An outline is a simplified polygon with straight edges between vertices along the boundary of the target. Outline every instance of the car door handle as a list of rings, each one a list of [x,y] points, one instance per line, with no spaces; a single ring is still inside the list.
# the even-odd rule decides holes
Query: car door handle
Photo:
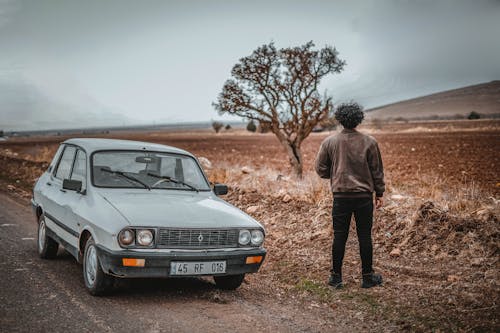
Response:
[[[50,186],[53,185],[49,182],[47,182],[46,185]]]

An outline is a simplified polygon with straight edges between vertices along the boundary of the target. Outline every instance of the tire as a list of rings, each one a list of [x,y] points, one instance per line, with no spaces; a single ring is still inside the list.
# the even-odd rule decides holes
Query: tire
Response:
[[[218,289],[229,290],[234,290],[241,286],[245,276],[245,274],[241,274],[237,275],[219,276],[214,276],[214,280]]]
[[[38,228],[37,245],[38,253],[41,259],[52,259],[56,258],[58,250],[59,244],[54,240],[47,235],[47,229],[44,216],[42,213],[39,218]]]
[[[85,246],[83,258],[83,274],[85,286],[89,293],[94,296],[98,296],[103,295],[109,292],[113,286],[114,281],[113,277],[104,273],[101,266],[94,241],[91,236],[87,241]]]

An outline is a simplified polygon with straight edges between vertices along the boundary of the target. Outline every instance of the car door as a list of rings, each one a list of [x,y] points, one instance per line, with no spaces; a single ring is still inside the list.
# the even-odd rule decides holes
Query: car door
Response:
[[[78,230],[73,227],[67,217],[67,206],[71,199],[67,194],[68,191],[62,188],[63,180],[65,179],[69,179],[75,158],[76,147],[71,145],[65,145],[65,146],[60,159],[49,181],[50,185],[46,189],[45,198],[46,196],[46,207],[44,207],[44,211],[47,226],[59,236],[63,240],[69,244],[76,247],[78,243]]]
[[[86,194],[87,184],[87,165],[86,154],[81,148],[77,148],[74,164],[69,179],[74,180],[82,181],[82,187],[80,192],[69,190],[64,190],[64,198],[65,206],[64,219],[67,225],[73,230],[80,232],[82,217],[81,212],[85,211],[87,204],[87,198]]]
[[[60,159],[65,146],[66,145],[60,145],[53,159],[50,164],[48,170],[40,178],[35,186],[34,192],[34,196],[38,205],[42,207],[44,211],[47,210],[52,210],[51,207],[54,203],[49,198],[52,194],[52,189],[53,175]]]

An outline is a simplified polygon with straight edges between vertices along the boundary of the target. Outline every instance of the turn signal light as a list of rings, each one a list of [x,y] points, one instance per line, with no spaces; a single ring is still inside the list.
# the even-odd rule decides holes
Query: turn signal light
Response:
[[[247,257],[246,260],[246,264],[257,264],[262,262],[263,256],[253,256],[251,257]]]
[[[123,266],[138,267],[144,267],[145,265],[145,259],[124,258],[123,258],[122,259]]]

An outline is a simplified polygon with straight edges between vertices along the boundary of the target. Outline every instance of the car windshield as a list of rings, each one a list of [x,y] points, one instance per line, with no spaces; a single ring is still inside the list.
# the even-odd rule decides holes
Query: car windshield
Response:
[[[180,190],[199,191],[210,190],[209,185],[195,159],[189,156],[174,154],[145,151],[102,151],[93,154],[92,165],[92,170],[93,184],[98,187],[121,188],[174,189]]]

